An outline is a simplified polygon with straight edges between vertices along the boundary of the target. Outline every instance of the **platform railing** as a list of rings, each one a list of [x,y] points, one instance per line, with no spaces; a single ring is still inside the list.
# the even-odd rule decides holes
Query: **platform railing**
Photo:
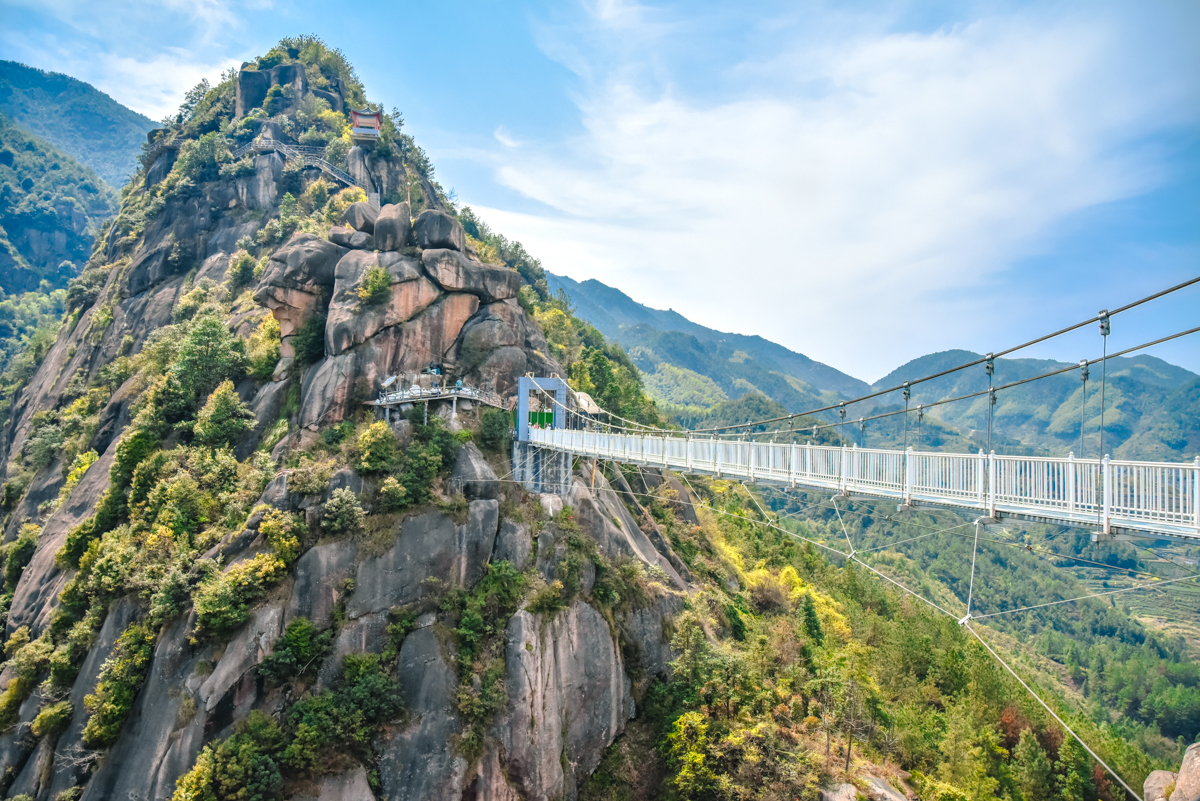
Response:
[[[742,479],[772,481],[898,500],[902,503],[932,503],[982,511],[986,516],[1015,515],[1052,522],[1093,525],[1106,533],[1115,528],[1200,538],[1200,456],[1190,463],[1170,463],[1064,458],[942,453],[803,444],[762,443],[658,434],[633,434],[572,430],[530,429],[530,443],[579,455]]]

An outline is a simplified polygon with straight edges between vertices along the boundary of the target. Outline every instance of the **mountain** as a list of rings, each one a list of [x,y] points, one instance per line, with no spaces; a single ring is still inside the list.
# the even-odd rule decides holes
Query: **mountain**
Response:
[[[1155,769],[1177,769],[1186,742],[1200,733],[1200,682],[1184,639],[1133,619],[1122,596],[1080,599],[1091,587],[1070,570],[1046,570],[1045,550],[1058,562],[1083,553],[1118,582],[1149,565],[1127,544],[1009,530],[972,542],[968,518],[661,471],[647,465],[561,461],[512,441],[510,407],[522,375],[557,373],[630,420],[662,424],[632,361],[553,293],[536,258],[448,201],[398,114],[381,118],[379,139],[354,141],[345,107],[365,108],[368,94],[343,54],[309,35],[287,39],[215,86],[201,85],[161,138],[78,277],[20,313],[8,339],[25,341],[0,378],[0,626],[6,660],[0,675],[0,796],[37,801],[348,798],[607,801],[789,799],[868,794],[877,801],[1112,801],[1112,782],[970,635],[991,641],[1111,766],[1137,786]],[[631,320],[640,359],[696,348],[696,366],[753,363],[802,381],[763,355],[681,331],[694,345]],[[429,386],[431,362],[485,394],[398,400],[386,414],[373,405],[386,375]],[[779,412],[779,403],[748,390],[704,413],[725,422]],[[981,611],[1041,605],[1030,614],[955,623],[969,596]],[[705,400],[718,382],[692,370],[670,385]],[[939,606],[918,603],[859,566],[894,575]],[[831,558],[812,545],[860,548],[854,562]],[[234,152],[264,134],[284,144]],[[713,371],[737,390],[749,375]],[[1164,383],[1181,378],[1146,362]]]
[[[855,396],[867,392],[867,384],[833,368],[758,336],[720,332],[692,322],[672,310],[655,310],[633,300],[619,290],[592,279],[581,282],[547,272],[547,279],[552,292],[565,291],[578,315],[627,349],[636,365],[646,373],[646,385],[653,396],[670,404],[705,407],[756,390],[793,410],[823,403],[827,398]]]
[[[1176,461],[1193,458],[1200,449],[1200,376],[1148,354],[1112,359],[1108,362],[1104,407],[1105,452],[1117,458]],[[1018,444],[1058,456],[1070,451],[1080,455],[1081,416],[1085,411],[1083,455],[1095,459],[1099,449],[1101,368],[1091,366],[1086,398],[1078,369],[998,392],[993,419],[993,446],[998,433],[1009,444]],[[989,382],[983,365],[913,386],[910,407],[986,390]],[[974,440],[976,448],[986,438],[987,416],[986,395],[929,409],[928,416],[953,426]],[[951,350],[924,356],[907,363],[876,382],[872,390],[888,388],[980,358],[980,354],[964,350]],[[1000,386],[1075,365],[1040,359],[996,359],[993,385]],[[869,424],[885,439],[896,440],[901,421],[891,420]],[[888,409],[902,402],[897,393],[879,400]]]
[[[137,160],[148,131],[160,127],[158,123],[122,105],[89,84],[59,73],[47,72],[10,61],[0,61],[0,110],[26,130],[49,142],[95,172],[110,185],[117,188],[125,186],[138,168]]]
[[[31,134],[0,113],[0,288],[9,295],[35,289],[43,279],[53,287],[60,287],[81,270],[91,253],[94,236],[101,223],[117,209],[117,195],[96,173],[47,142]]]

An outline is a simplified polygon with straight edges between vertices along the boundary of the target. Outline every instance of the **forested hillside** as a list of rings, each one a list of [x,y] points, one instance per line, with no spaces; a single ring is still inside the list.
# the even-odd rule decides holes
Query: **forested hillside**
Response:
[[[1178,461],[1192,459],[1200,450],[1200,376],[1150,355],[1111,358],[1108,365],[1104,407],[1105,452],[1115,458]],[[1078,369],[998,392],[993,424],[1002,449],[1057,455],[1070,452],[1096,459],[1099,450],[1101,375],[1100,366],[1092,366],[1085,394]],[[988,382],[983,365],[914,386],[910,406],[987,390]],[[987,402],[983,396],[929,409],[928,416],[949,425],[971,438],[976,448],[986,438]],[[873,388],[884,388],[981,358],[980,354],[956,349],[926,356],[904,365],[878,381]],[[993,383],[997,386],[1073,366],[1063,362],[1033,359],[996,359]],[[901,434],[902,418],[870,423],[875,442],[896,442]],[[884,405],[871,413],[897,407],[898,397],[886,396],[877,400]],[[1081,449],[1081,424],[1084,436]]]
[[[116,209],[116,193],[91,170],[43,140],[30,134],[0,113],[0,289],[9,296],[36,289],[44,279],[51,289],[62,287],[81,270],[91,252],[93,239],[99,227]]]
[[[47,72],[10,61],[0,61],[0,110],[26,130],[49,142],[95,172],[112,187],[120,188],[126,185],[138,168],[137,160],[148,131],[160,125],[115,101],[89,84],[59,73]]]
[[[866,392],[866,384],[835,369],[759,337],[719,332],[694,323],[676,312],[652,309],[636,302],[617,289],[593,280],[578,282],[564,276],[548,274],[549,288],[556,293],[563,290],[579,316],[592,324],[606,336],[621,344],[647,375],[647,384],[654,398],[675,405],[706,408],[754,389],[794,410],[824,398],[838,396],[851,397]]]

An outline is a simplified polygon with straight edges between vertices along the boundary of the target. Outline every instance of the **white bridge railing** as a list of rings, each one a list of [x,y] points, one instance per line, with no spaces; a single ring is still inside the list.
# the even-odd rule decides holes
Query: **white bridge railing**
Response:
[[[761,443],[645,434],[623,434],[564,429],[530,429],[529,443],[578,455],[754,480],[762,480],[895,499],[901,503],[931,503],[979,510],[991,517],[1016,515],[1059,523],[1095,526],[1107,534],[1114,528],[1200,538],[1200,456],[1191,464],[986,455],[981,451],[975,455],[794,444]]]

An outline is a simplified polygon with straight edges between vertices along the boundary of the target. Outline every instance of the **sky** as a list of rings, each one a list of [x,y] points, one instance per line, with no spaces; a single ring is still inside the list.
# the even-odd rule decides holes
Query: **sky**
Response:
[[[687,2],[358,2],[350,6],[303,2],[0,0],[0,57],[72,75],[157,120],[177,107],[187,89],[266,51],[282,36],[313,32],[346,53],[374,102],[403,111],[407,129],[434,160],[437,180],[496,229],[521,242],[552,272],[613,285],[637,300],[721,330],[765,337],[870,382],[912,358],[952,348],[998,351],[1200,275],[1200,4],[1193,2]],[[1110,352],[1200,325],[1199,285],[1113,319]],[[1095,325],[1019,354],[1072,361],[1101,355],[1100,335]],[[1199,334],[1151,349],[1151,353],[1200,373]]]

